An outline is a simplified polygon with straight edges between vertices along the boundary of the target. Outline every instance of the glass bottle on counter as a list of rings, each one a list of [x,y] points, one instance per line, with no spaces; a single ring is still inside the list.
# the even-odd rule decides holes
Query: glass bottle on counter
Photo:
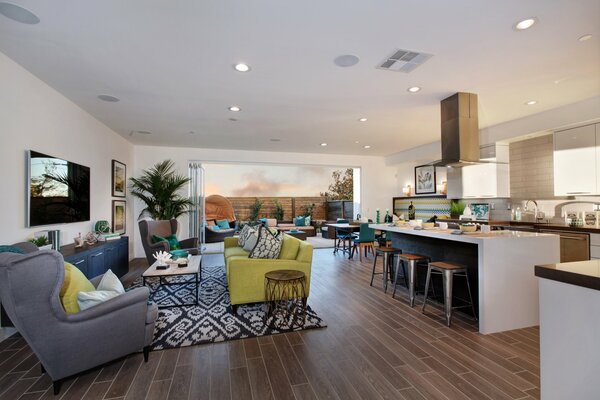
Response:
[[[408,209],[408,219],[411,220],[415,220],[416,211],[412,201],[411,201],[409,206]]]

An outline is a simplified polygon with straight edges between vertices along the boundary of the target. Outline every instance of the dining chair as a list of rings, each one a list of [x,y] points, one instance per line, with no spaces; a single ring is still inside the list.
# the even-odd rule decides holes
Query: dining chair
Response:
[[[375,230],[369,227],[369,223],[361,223],[360,228],[359,234],[358,238],[353,239],[353,244],[350,258],[353,258],[355,250],[358,249],[359,256],[359,260],[362,261],[362,253],[364,248],[364,254],[366,258],[367,252],[370,251],[373,255],[375,252],[374,242],[375,240]]]
[[[336,240],[334,248],[334,254],[338,252],[340,248],[340,242],[343,245],[342,250],[344,253],[346,250],[346,242],[348,242],[348,252],[351,247],[351,240],[356,237],[351,231],[338,228],[335,229],[336,235]],[[335,223],[341,224],[345,223],[349,223],[349,220],[342,219],[338,219]]]

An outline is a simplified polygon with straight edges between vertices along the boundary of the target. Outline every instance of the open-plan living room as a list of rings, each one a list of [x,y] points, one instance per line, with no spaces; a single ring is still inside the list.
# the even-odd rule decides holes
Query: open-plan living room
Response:
[[[73,0],[0,0],[0,176],[4,189],[0,199],[0,399],[122,400],[126,399],[305,400],[600,399],[600,20],[600,0],[313,1]]]

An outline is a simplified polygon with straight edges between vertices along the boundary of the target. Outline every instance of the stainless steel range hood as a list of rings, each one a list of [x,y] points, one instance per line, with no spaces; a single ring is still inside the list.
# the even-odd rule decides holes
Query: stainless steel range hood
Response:
[[[443,167],[459,167],[477,164],[490,163],[490,161],[484,161],[480,160],[480,153],[478,119],[478,100],[476,94],[459,92],[441,101],[441,145],[442,159],[431,162],[428,165]]]

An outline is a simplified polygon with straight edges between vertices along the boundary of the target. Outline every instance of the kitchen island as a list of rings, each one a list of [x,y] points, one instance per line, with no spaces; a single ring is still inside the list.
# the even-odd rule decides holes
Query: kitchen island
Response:
[[[540,351],[541,395],[543,399],[597,399],[600,387],[597,381],[600,374],[600,347],[598,343],[598,332],[600,332],[600,259],[586,261],[535,266],[535,274],[539,278],[540,326]]]
[[[487,334],[532,326],[539,324],[538,284],[534,274],[534,265],[557,263],[560,259],[560,248],[558,235],[513,231],[494,231],[487,233],[478,233],[454,235],[450,229],[443,230],[438,228],[419,230],[409,227],[399,227],[386,224],[369,224],[371,228],[387,232],[393,247],[401,249],[405,253],[415,253],[430,257],[432,261],[448,261],[463,264],[468,268],[469,276],[478,315],[480,333]],[[419,287],[423,287],[425,268],[418,271]],[[465,298],[458,291],[459,281],[455,286],[455,295]]]

